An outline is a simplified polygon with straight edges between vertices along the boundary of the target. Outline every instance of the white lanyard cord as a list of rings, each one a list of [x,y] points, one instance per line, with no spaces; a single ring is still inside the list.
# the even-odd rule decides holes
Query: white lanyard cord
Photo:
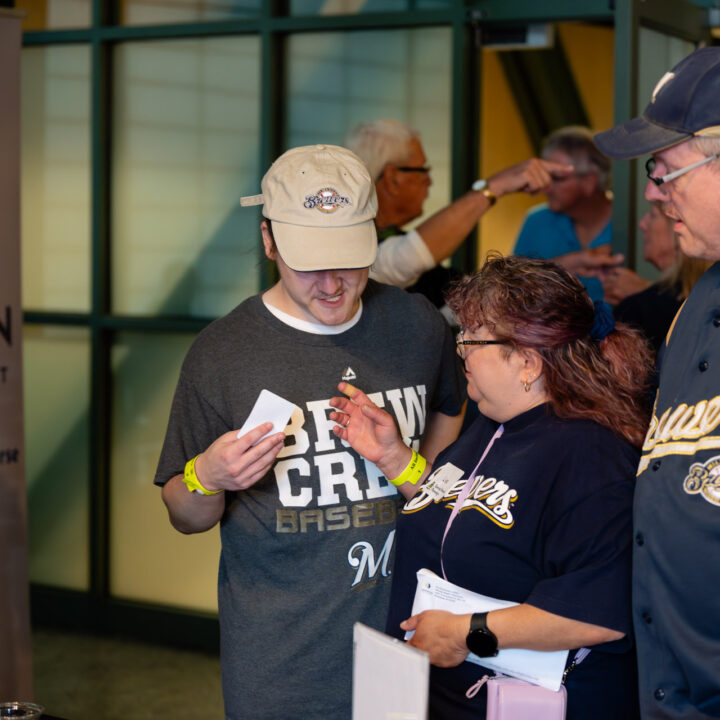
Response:
[[[447,523],[442,539],[440,556],[441,562],[441,567],[444,579],[447,580],[444,568],[443,559],[443,550],[446,537],[455,518],[468,496],[473,485],[479,467],[487,455],[490,449],[496,440],[501,437],[504,431],[504,427],[501,423],[490,440],[478,462],[455,501],[453,509]]]

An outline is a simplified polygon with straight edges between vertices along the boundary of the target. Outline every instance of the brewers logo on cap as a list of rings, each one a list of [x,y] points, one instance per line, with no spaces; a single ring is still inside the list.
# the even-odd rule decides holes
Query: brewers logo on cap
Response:
[[[263,217],[268,220],[279,255],[290,269],[299,272],[311,272],[330,269],[352,269],[367,268],[375,261],[377,253],[377,235],[373,221],[377,211],[377,198],[374,183],[364,163],[353,153],[345,148],[329,145],[294,147],[281,155],[264,175],[261,184],[262,194],[241,198],[241,206],[262,204]]]
[[[333,213],[341,207],[352,204],[349,198],[340,195],[334,188],[327,187],[319,190],[313,195],[307,195],[303,206],[309,209],[317,209],[324,213]]]

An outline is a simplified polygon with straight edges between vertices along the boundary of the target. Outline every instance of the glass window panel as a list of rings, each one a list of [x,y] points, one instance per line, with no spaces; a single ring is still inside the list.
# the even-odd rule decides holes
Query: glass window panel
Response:
[[[186,335],[153,335],[124,333],[119,335],[112,352],[113,386],[113,404],[111,462],[111,593],[117,597],[209,611],[217,610],[216,591],[220,542],[218,528],[198,535],[184,536],[171,527],[159,488],[152,485],[168,419],[171,402],[182,361],[193,338]]]
[[[89,336],[86,329],[24,326],[23,365],[25,405],[26,454],[29,518],[29,555],[30,577],[33,582],[85,591],[89,586],[89,495]]]
[[[90,169],[89,48],[82,46],[26,47],[22,52],[21,102],[23,123],[21,159],[22,165],[22,287],[24,308],[35,310],[88,311],[90,306]]]
[[[234,18],[250,17],[258,14],[260,7],[261,0],[120,0],[119,4],[120,22],[127,25],[148,24],[165,24],[220,20]]]
[[[113,308],[116,313],[207,316],[222,315],[259,288],[261,248],[258,211],[239,208],[239,197],[259,192],[259,40],[256,36],[194,40],[142,42],[119,46],[115,55],[116,87],[114,104],[113,227]]]
[[[15,7],[27,13],[22,22],[22,30],[27,31],[35,31],[55,29],[85,28],[90,26],[92,15],[92,0],[15,0]]]
[[[412,11],[416,10],[443,9],[450,7],[451,0],[291,0],[290,7],[290,13],[294,15],[336,15],[359,14],[370,12]]]
[[[694,43],[641,26],[639,30],[637,101],[637,112],[642,112],[651,99],[654,88],[665,71],[670,69],[695,49]],[[636,258],[636,271],[643,276],[653,280],[658,278],[660,274],[656,268],[643,258],[643,233],[636,227],[635,236]],[[638,162],[636,177],[636,201],[638,223],[649,207],[644,197],[647,180],[644,169],[644,163],[647,158],[641,158]]]
[[[398,118],[418,130],[432,171],[433,186],[424,207],[424,218],[446,205],[450,197],[451,31],[446,28],[292,35],[289,39],[287,73],[288,83],[287,147],[321,142],[343,145],[347,132],[358,123],[386,117]]]

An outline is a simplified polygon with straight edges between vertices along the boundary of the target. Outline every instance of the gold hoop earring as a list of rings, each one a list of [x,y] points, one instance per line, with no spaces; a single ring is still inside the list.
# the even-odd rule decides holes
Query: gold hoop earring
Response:
[[[531,383],[527,381],[525,381],[524,380],[523,385],[525,392],[530,392],[531,388]]]

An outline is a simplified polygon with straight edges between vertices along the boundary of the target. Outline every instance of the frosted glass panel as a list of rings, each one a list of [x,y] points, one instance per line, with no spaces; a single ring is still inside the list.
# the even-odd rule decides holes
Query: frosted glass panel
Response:
[[[216,612],[216,591],[220,543],[218,527],[206,533],[186,536],[171,528],[159,488],[152,484],[165,432],[172,398],[182,362],[193,337],[168,334],[152,335],[120,334],[112,354],[113,380],[113,418],[111,482],[111,593],[116,597]]]
[[[287,147],[316,143],[344,144],[345,135],[355,124],[391,116],[406,122],[419,131],[432,172],[433,185],[424,208],[424,217],[447,204],[450,198],[451,31],[446,28],[294,35],[289,38]]]
[[[90,171],[89,48],[82,46],[23,48],[22,55],[22,286],[24,308],[33,310],[86,311],[90,308]]]
[[[220,20],[232,18],[250,17],[257,14],[262,0],[120,0],[119,5],[121,22],[125,24],[164,24]]]
[[[22,31],[54,29],[85,28],[91,25],[91,16],[92,0],[15,0],[15,7],[26,12],[22,22]]]
[[[112,228],[113,232],[113,309],[115,313],[208,316],[222,315],[259,289],[260,249],[259,215],[256,209],[240,209],[239,197],[259,192],[259,38],[255,37],[226,38],[135,43],[119,46],[115,54],[114,143]]]
[[[360,14],[370,12],[381,12],[435,9],[444,9],[449,7],[451,0],[291,0],[290,7],[291,14],[333,15],[350,14]]]
[[[651,99],[653,90],[664,73],[669,70],[695,49],[694,43],[647,28],[641,27],[639,31],[638,70],[638,112],[642,112]],[[643,258],[643,233],[636,227],[635,231],[636,267],[638,273],[647,278],[656,279],[659,275],[658,269]],[[638,162],[636,194],[637,192],[637,219],[640,220],[648,208],[648,202],[643,198],[647,180],[644,169],[644,163],[647,158],[641,158]]]
[[[89,437],[88,415],[90,390],[89,371],[89,335],[84,329],[24,326],[23,364],[26,434],[26,466],[27,472],[30,545],[29,549],[30,577],[33,582],[79,590],[89,589],[88,511]]]

